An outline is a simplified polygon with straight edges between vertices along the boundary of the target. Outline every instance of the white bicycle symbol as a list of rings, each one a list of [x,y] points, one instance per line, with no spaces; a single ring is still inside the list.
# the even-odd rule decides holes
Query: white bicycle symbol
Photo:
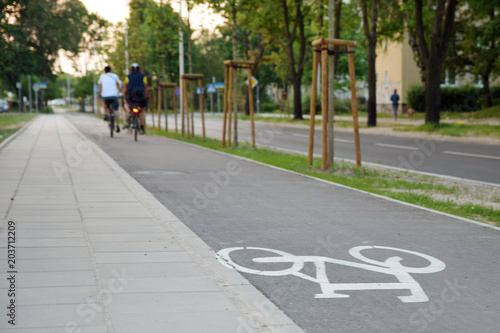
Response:
[[[291,275],[320,284],[322,294],[316,294],[314,298],[349,298],[349,295],[337,292],[349,290],[409,290],[412,294],[408,296],[397,296],[404,303],[417,302],[427,302],[429,299],[418,282],[409,273],[424,274],[433,273],[441,271],[446,267],[445,263],[431,256],[416,252],[402,249],[380,246],[358,246],[348,250],[351,256],[368,264],[335,259],[321,256],[296,256],[286,252],[273,249],[254,247],[234,247],[221,250],[217,253],[217,259],[226,267],[245,273],[268,276],[282,276]],[[326,273],[326,263],[352,267],[395,276],[399,282],[393,283],[331,283]],[[256,263],[286,263],[291,264],[291,268],[264,271],[241,266],[231,258],[231,254],[237,251],[250,251],[248,250],[268,251],[274,256],[261,256],[251,259]],[[400,263],[403,259],[397,256],[390,257],[384,261],[379,261],[368,258],[361,254],[361,250],[378,249],[396,251],[414,255],[423,258],[430,263],[425,267],[406,267]],[[304,267],[304,263],[314,263],[316,270],[316,277],[310,276],[300,272]]]

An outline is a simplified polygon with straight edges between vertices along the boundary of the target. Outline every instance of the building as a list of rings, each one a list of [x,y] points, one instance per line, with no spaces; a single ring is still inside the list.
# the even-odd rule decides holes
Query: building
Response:
[[[420,71],[414,59],[413,52],[409,44],[409,38],[407,34],[403,42],[385,42],[377,50],[376,70],[377,84],[377,111],[392,113],[392,109],[390,97],[393,93],[394,89],[397,89],[400,99],[400,106],[399,113],[406,113],[407,107],[407,93],[412,85],[421,85]],[[447,69],[443,78],[442,87],[448,87],[468,85],[473,85],[478,87],[482,87],[482,83],[479,78],[469,74],[461,76],[456,76],[453,70]],[[498,84],[499,80],[490,83],[491,85]]]

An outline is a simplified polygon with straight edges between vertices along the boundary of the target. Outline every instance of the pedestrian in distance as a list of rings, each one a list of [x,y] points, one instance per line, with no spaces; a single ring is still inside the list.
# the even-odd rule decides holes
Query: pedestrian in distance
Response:
[[[399,102],[400,97],[399,96],[397,93],[397,89],[395,89],[393,94],[392,94],[390,98],[391,98],[392,104],[393,114],[394,120],[397,120],[397,114],[398,110]]]
[[[106,66],[104,69],[105,73],[101,75],[98,81],[99,89],[98,95],[100,99],[102,96],[103,106],[105,111],[104,120],[108,120],[108,110],[110,109],[115,112],[116,121],[116,133],[120,132],[119,121],[119,112],[116,112],[119,108],[119,102],[118,97],[120,90],[120,81],[117,75],[113,73],[110,66]]]

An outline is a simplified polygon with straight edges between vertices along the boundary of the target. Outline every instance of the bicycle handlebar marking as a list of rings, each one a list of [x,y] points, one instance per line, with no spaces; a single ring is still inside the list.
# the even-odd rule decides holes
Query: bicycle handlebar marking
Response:
[[[296,256],[286,252],[273,249],[253,247],[236,247],[223,249],[217,252],[217,258],[225,267],[246,273],[267,276],[283,276],[292,275],[319,284],[322,293],[316,294],[314,298],[350,298],[347,294],[338,293],[338,291],[357,290],[410,290],[411,296],[397,296],[403,303],[420,302],[428,302],[428,298],[420,285],[409,273],[423,274],[434,273],[444,270],[446,266],[442,261],[431,256],[409,250],[380,246],[358,246],[350,249],[349,254],[356,259],[365,262],[365,264],[319,256]],[[400,282],[392,283],[331,283],[326,273],[326,263],[362,269],[394,276]],[[256,263],[288,263],[293,265],[289,268],[273,271],[258,270],[244,267],[234,262],[230,255],[233,251],[250,250],[266,251],[280,256],[260,257],[251,259]],[[397,256],[390,257],[384,261],[379,261],[367,258],[360,252],[368,249],[377,249],[397,251],[418,256],[428,261],[429,265],[425,267],[406,267],[401,264],[402,258]],[[316,276],[310,276],[300,272],[306,263],[313,263],[316,268]]]

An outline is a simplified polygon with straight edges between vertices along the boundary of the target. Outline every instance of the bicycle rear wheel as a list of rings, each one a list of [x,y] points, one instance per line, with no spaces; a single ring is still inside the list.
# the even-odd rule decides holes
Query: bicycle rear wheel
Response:
[[[133,119],[134,125],[134,138],[136,142],[137,140],[139,128],[139,119],[138,115],[134,115],[134,121]]]
[[[113,138],[114,126],[114,114],[113,112],[109,112],[109,121],[110,133],[110,137]]]

